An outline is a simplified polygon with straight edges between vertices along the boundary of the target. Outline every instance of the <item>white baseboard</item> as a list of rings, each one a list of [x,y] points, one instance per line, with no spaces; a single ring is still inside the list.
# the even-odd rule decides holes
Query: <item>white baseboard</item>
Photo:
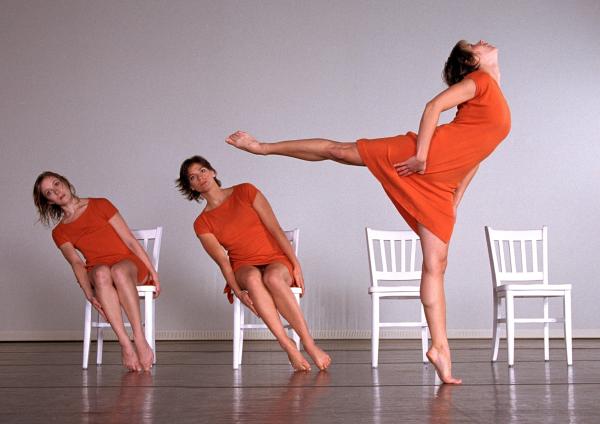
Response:
[[[0,331],[0,341],[73,341],[82,340],[82,331]],[[204,330],[159,330],[156,335],[158,340],[232,340],[232,331]],[[317,339],[369,339],[371,335],[371,330],[312,330],[312,336]],[[471,329],[450,329],[447,336],[452,339],[491,339],[491,330]],[[386,329],[381,331],[381,338],[388,339],[420,339],[420,333],[416,330]],[[600,338],[600,329],[573,329],[573,338]],[[542,329],[521,329],[516,332],[516,338],[529,338],[538,339],[543,337]],[[247,331],[245,338],[255,340],[268,340],[274,337],[267,331]],[[550,329],[550,338],[563,338],[563,333],[562,329]],[[114,334],[108,330],[105,334],[106,340],[115,340]]]

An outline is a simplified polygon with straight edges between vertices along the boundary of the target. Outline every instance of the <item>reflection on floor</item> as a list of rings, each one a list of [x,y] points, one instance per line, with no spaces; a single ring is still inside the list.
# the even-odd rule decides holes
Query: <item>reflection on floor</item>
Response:
[[[211,423],[439,423],[550,423],[595,423],[600,421],[600,340],[575,340],[574,345],[574,366],[567,367],[563,341],[551,340],[551,361],[543,362],[543,344],[541,340],[516,340],[516,366],[507,368],[505,349],[500,352],[500,363],[490,364],[490,340],[452,340],[455,374],[464,379],[461,387],[439,386],[432,367],[420,363],[420,342],[411,340],[383,340],[378,370],[370,367],[369,340],[327,340],[320,342],[334,359],[330,372],[293,373],[284,355],[272,341],[249,341],[245,343],[244,364],[238,372],[231,369],[231,342],[222,341],[174,342],[158,342],[158,363],[151,373],[127,373],[120,366],[118,345],[106,342],[103,366],[91,365],[87,371],[81,370],[81,343],[0,343],[0,423],[7,423]]]

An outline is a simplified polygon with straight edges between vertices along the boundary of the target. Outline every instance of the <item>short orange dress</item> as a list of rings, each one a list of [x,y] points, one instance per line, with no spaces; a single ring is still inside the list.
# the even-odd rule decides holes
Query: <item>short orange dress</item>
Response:
[[[416,146],[417,134],[410,132],[404,135],[378,139],[361,139],[357,141],[358,151],[364,163],[381,184],[385,192],[411,228],[418,233],[418,222],[447,244],[450,240],[455,221],[453,206],[455,189],[469,172],[489,155],[509,133],[511,123],[509,107],[497,82],[488,74],[482,71],[475,71],[464,77],[474,81],[476,85],[475,97],[459,105],[455,118],[452,122],[437,127],[432,138],[428,155],[425,175],[415,174],[405,177],[398,176],[393,164],[402,162],[416,154]]]
[[[244,265],[262,266],[277,262],[284,264],[288,269],[293,279],[293,267],[289,259],[261,220],[253,205],[254,200],[259,190],[249,182],[233,186],[232,194],[219,206],[208,211],[203,211],[194,222],[194,229],[197,236],[211,232],[228,253],[230,263],[234,272]],[[224,289],[230,303],[233,303],[233,293],[227,284]]]
[[[94,266],[105,265],[111,266],[125,259],[131,260],[137,266],[137,278],[139,283],[144,282],[150,271],[138,256],[129,249],[109,222],[109,221],[119,210],[107,199],[103,198],[90,198],[86,209],[77,219],[69,223],[60,223],[52,230],[52,237],[58,248],[69,241],[72,245],[83,254],[86,264],[86,268],[89,272]]]

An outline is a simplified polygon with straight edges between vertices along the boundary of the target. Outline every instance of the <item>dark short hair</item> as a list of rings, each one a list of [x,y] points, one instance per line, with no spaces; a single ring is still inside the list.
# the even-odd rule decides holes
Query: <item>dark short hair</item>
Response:
[[[33,199],[39,215],[39,221],[46,226],[52,225],[59,221],[63,216],[63,211],[61,207],[54,204],[50,204],[48,200],[41,191],[41,184],[44,179],[48,177],[55,177],[69,187],[72,195],[76,196],[75,188],[68,180],[67,178],[57,173],[50,171],[45,171],[36,178],[33,189]]]
[[[465,76],[479,68],[479,65],[475,57],[471,51],[466,50],[467,42],[464,40],[459,40],[453,48],[444,66],[443,73],[443,79],[448,86],[451,86],[463,80]]]
[[[192,189],[189,181],[188,170],[193,164],[197,164],[216,173],[216,171],[206,159],[198,155],[195,155],[183,161],[180,167],[179,177],[176,181],[176,185],[179,191],[189,200],[200,201],[201,197],[200,193]],[[215,177],[215,180],[219,187],[221,186],[221,181]]]

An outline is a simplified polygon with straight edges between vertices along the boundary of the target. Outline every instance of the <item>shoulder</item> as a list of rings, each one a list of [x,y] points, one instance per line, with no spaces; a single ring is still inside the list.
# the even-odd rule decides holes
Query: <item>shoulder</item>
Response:
[[[53,229],[51,233],[53,241],[54,241],[57,247],[59,247],[63,244],[69,241],[69,239],[67,235],[64,231],[64,224],[60,223],[58,223]]]
[[[252,202],[256,196],[256,195],[260,190],[251,183],[246,182],[233,186],[233,193],[237,196]]]
[[[116,206],[109,200],[105,198],[90,198],[89,201],[88,208],[92,207],[97,211],[103,216],[108,219],[112,218],[115,214],[119,212]]]
[[[207,233],[212,232],[211,228],[205,213],[203,211],[195,220],[193,224],[193,227],[195,232],[197,236]]]
[[[487,87],[492,79],[491,75],[481,70],[476,70],[466,75],[464,79],[470,79],[475,83],[476,87],[476,96],[480,95]]]

